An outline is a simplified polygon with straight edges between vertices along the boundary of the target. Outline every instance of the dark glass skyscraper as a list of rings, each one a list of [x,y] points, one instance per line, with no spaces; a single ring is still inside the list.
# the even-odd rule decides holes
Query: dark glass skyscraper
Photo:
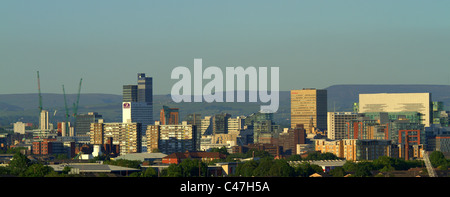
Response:
[[[123,85],[122,119],[124,123],[129,122],[137,123],[141,123],[142,145],[142,151],[146,153],[146,135],[147,125],[154,124],[153,117],[153,107],[152,103],[153,99],[152,84],[152,77],[146,77],[144,73],[138,73],[137,76],[138,85]]]
[[[147,77],[146,78],[145,73],[138,73],[138,77],[137,94],[137,102],[141,102],[152,103],[153,92],[152,89],[152,79],[151,77]]]
[[[123,85],[123,102],[137,102],[138,98],[138,86],[136,85]]]

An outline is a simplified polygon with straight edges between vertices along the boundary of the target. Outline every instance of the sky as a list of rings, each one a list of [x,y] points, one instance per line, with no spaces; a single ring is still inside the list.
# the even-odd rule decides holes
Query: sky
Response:
[[[203,68],[217,66],[225,71],[225,67],[280,67],[280,90],[311,88],[323,88],[339,84],[433,84],[450,85],[450,1],[384,0],[369,1],[343,0],[278,1],[250,0],[203,1],[197,0],[132,0],[128,1],[110,0],[89,0],[67,1],[50,0],[30,1],[2,0],[0,6],[0,94],[37,93],[37,82],[36,71],[40,72],[41,92],[46,93],[62,93],[62,84],[68,93],[77,93],[79,80],[83,78],[82,93],[97,93],[122,94],[122,85],[137,83],[137,73],[142,72],[153,78],[154,94],[170,94],[171,88],[178,81],[170,78],[172,70],[178,66],[190,67],[192,76],[194,58],[203,58]]]

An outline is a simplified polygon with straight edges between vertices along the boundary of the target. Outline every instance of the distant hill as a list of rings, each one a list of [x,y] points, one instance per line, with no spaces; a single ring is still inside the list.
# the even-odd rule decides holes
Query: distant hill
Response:
[[[328,111],[351,111],[353,103],[358,101],[358,95],[361,93],[403,93],[426,92],[432,93],[432,101],[443,101],[448,111],[450,102],[450,86],[446,85],[334,85],[327,88],[328,94]],[[211,115],[224,112],[229,113],[234,117],[238,115],[249,115],[258,111],[261,103],[188,103],[174,103],[169,95],[154,95],[154,111],[153,115],[155,120],[159,119],[159,111],[163,105],[176,108],[180,108],[180,118],[183,119],[188,113],[199,113],[203,116]],[[19,121],[37,123],[38,121],[38,94],[33,93],[31,94],[0,94],[0,126],[8,125],[13,122]],[[122,112],[121,107],[122,95],[106,94],[81,94],[78,113],[80,114],[94,111],[103,115],[104,119],[109,122],[116,121],[121,121]],[[43,100],[43,107],[50,111],[51,118],[54,122],[59,121],[63,121],[65,112],[64,103],[64,98],[62,94],[42,94]],[[280,91],[280,104],[278,112],[274,116],[275,121],[279,124],[286,126],[290,125],[290,91]],[[72,106],[76,99],[76,94],[67,94],[67,103],[71,114],[72,112]]]

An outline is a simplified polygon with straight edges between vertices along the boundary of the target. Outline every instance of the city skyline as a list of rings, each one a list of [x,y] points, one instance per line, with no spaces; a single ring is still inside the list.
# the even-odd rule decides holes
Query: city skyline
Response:
[[[107,93],[120,95],[124,84],[133,84],[135,73],[145,73],[154,78],[154,94],[169,94],[171,86],[177,81],[170,79],[170,73],[177,65],[192,68],[194,58],[202,58],[205,66],[218,66],[267,67],[276,66],[280,68],[280,91],[288,91],[292,89],[313,88],[321,89],[337,84],[450,84],[450,74],[447,70],[449,61],[447,53],[450,49],[450,22],[446,19],[450,17],[446,9],[450,2],[394,1],[359,2],[355,1],[333,2],[285,1],[281,2],[259,1],[235,1],[219,2],[197,1],[189,2],[167,1],[136,1],[132,3],[115,1],[79,2],[61,2],[43,1],[26,3],[10,1],[0,3],[0,22],[4,25],[0,34],[1,69],[0,83],[9,85],[0,86],[0,94],[37,93],[36,72],[40,70],[42,93],[62,93],[60,85],[65,84],[68,93],[75,92],[78,79],[83,78],[83,93]]]

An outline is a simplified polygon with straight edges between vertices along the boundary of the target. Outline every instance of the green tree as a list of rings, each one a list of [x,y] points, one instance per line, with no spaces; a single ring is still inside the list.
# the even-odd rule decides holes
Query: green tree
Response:
[[[207,165],[204,163],[198,160],[190,159],[184,159],[180,164],[180,165],[182,168],[183,176],[185,177],[189,177],[206,176],[207,170]]]
[[[269,157],[273,158],[272,157],[267,151],[252,149],[248,151],[245,155],[246,158],[249,158],[254,156],[255,157],[264,158]]]
[[[354,176],[357,177],[368,177],[372,176],[371,170],[372,171],[374,168],[374,164],[373,166],[372,162],[365,162],[365,161],[356,164],[356,168]]]
[[[273,162],[268,174],[269,176],[276,177],[290,177],[295,175],[295,170],[284,160],[278,159],[280,160],[276,160]]]
[[[310,163],[305,162],[298,165],[294,168],[296,177],[297,176],[304,177],[308,177],[311,175],[315,173],[319,173],[323,172],[323,169],[319,166],[314,164],[310,164]]]
[[[165,170],[163,174],[168,177],[182,177],[183,175],[182,169],[180,165],[174,164],[170,164],[168,168]]]
[[[145,177],[156,177],[158,175],[156,170],[154,168],[150,167],[148,168],[143,172],[142,176]]]
[[[68,166],[65,166],[62,171],[62,174],[68,174],[71,170],[72,168]]]
[[[330,170],[329,173],[331,176],[336,177],[344,177],[346,173],[343,167],[338,167],[340,166],[336,167]]]
[[[31,164],[33,165],[29,166],[21,176],[30,177],[43,177],[50,174],[54,172],[53,168],[50,167],[42,164]]]
[[[290,161],[301,161],[302,159],[300,155],[292,155],[288,157],[287,160]]]
[[[350,161],[346,161],[343,166],[343,169],[347,172],[355,172],[357,168],[357,166],[355,162]]]
[[[225,155],[229,155],[227,148],[224,146],[220,148],[211,148],[210,152],[218,152]]]
[[[328,153],[312,152],[308,152],[308,156],[304,159],[307,160],[334,160],[338,159],[338,157],[332,153]]]
[[[207,165],[204,163],[198,160],[189,159],[185,159],[179,164],[171,164],[164,173],[165,176],[172,177],[189,177],[206,176],[207,172]]]
[[[429,156],[430,161],[433,167],[444,166],[442,165],[447,165],[447,159],[446,161],[445,157],[442,152],[438,151],[433,151]]]
[[[258,177],[265,177],[270,175],[268,173],[273,164],[273,159],[266,157],[268,158],[261,159],[258,165],[253,172],[253,176]]]
[[[24,155],[19,152],[16,152],[11,161],[9,165],[10,170],[11,174],[21,176],[19,175],[23,175],[23,174],[31,164],[31,161]]]
[[[249,177],[253,176],[253,172],[258,166],[258,162],[251,160],[238,165],[236,169],[236,175],[238,176]]]

